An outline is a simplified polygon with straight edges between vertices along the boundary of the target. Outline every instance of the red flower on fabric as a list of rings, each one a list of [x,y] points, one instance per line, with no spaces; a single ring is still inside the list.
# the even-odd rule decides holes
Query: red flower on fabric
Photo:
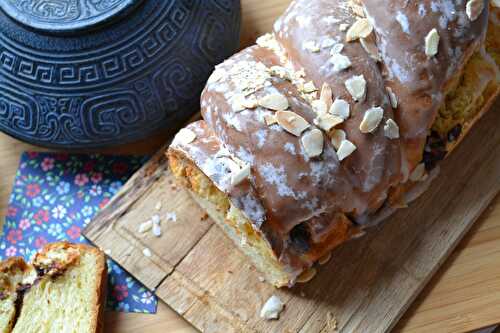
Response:
[[[31,198],[35,197],[39,194],[41,190],[40,191],[40,186],[37,184],[35,184],[31,183],[26,186],[26,196],[30,197]]]
[[[77,174],[75,177],[74,183],[79,186],[83,186],[89,182],[89,179],[87,175],[85,174]]]
[[[128,166],[126,163],[122,162],[117,162],[113,164],[112,169],[115,174],[121,175],[127,172],[128,170]]]
[[[36,224],[40,225],[44,222],[48,222],[49,218],[49,214],[48,210],[44,210],[42,209],[33,215],[33,219],[35,220]]]
[[[17,252],[17,248],[13,246],[11,246],[6,249],[6,254],[8,257],[15,256]]]
[[[75,239],[79,237],[80,237],[81,233],[81,228],[80,228],[77,226],[73,225],[67,230],[67,234],[71,239]]]
[[[89,161],[85,163],[83,167],[83,171],[88,173],[92,171],[93,171],[93,170],[95,166],[95,161]]]
[[[46,172],[54,168],[55,162],[54,164],[55,160],[52,158],[47,157],[45,158],[44,158],[41,164],[41,166],[42,170]]]
[[[24,230],[28,229],[31,225],[30,221],[27,219],[21,219],[20,223],[19,225],[20,229]]]
[[[8,232],[7,239],[10,243],[15,244],[19,241],[21,241],[23,235],[21,230],[17,229],[13,229]]]
[[[38,157],[39,153],[37,152],[28,152],[27,154],[30,159],[36,159],[34,158]]]
[[[103,177],[102,173],[98,172],[94,172],[96,173],[93,173],[91,177],[91,181],[96,184],[102,181]]]
[[[37,249],[41,248],[47,244],[49,242],[43,237],[41,236],[36,238],[34,244]]]
[[[15,217],[17,215],[18,209],[15,207],[10,206],[9,208],[8,206],[7,215],[9,217]]]
[[[115,285],[113,291],[112,290],[112,295],[119,301],[123,301],[128,295],[129,294],[127,285]]]

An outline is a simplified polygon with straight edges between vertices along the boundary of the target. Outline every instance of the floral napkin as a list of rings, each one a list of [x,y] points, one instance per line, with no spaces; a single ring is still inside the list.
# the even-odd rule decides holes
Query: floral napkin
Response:
[[[11,195],[2,237],[0,239],[0,259],[12,256],[21,256],[29,260],[37,250],[49,242],[65,240],[73,242],[88,243],[81,233],[82,229],[89,223],[94,215],[102,208],[127,180],[147,159],[140,157],[114,157],[98,155],[77,155],[42,153],[24,153],[21,158],[20,166],[18,170]],[[156,312],[157,300],[148,290],[110,259],[108,259],[109,284],[108,289],[108,307],[119,311],[152,313]]]

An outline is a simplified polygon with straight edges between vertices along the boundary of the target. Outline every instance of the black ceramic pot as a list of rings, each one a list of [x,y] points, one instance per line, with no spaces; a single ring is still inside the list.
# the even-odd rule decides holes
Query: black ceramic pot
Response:
[[[0,130],[22,140],[43,146],[73,148],[92,148],[129,142],[141,139],[161,129],[174,130],[199,109],[199,96],[213,67],[235,52],[239,43],[240,11],[240,0],[0,0]]]

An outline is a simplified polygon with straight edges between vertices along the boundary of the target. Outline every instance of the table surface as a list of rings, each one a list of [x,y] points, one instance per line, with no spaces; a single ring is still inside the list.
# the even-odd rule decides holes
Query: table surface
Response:
[[[476,329],[500,323],[500,248],[500,195],[494,201],[423,291],[402,319],[397,329],[406,332],[420,331],[430,329],[434,323],[445,321],[451,332],[457,330],[463,331]],[[105,319],[106,332],[196,332],[191,326],[164,304],[160,302],[157,314],[153,315],[106,312]],[[273,21],[286,7],[290,0],[242,0],[243,14],[242,41],[243,45],[249,44],[257,36],[269,31]],[[12,184],[18,165],[20,156],[23,151],[47,151],[45,149],[22,143],[5,135],[0,133],[0,219],[4,217]],[[168,138],[160,134],[153,139],[135,144],[109,149],[103,149],[99,151],[103,153],[142,154],[151,153],[158,149]]]

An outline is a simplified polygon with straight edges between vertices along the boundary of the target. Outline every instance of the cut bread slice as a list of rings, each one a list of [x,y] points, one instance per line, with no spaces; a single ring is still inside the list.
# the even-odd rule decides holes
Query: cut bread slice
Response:
[[[93,333],[102,331],[102,313],[104,305],[104,301],[107,272],[104,254],[98,249],[85,245],[77,245],[63,242],[46,245],[35,257],[32,264],[26,264],[21,258],[9,259],[0,264],[0,269],[2,276],[2,283],[6,286],[3,290],[9,290],[9,297],[4,296],[1,304],[0,332],[16,332],[20,333],[41,332]]]

